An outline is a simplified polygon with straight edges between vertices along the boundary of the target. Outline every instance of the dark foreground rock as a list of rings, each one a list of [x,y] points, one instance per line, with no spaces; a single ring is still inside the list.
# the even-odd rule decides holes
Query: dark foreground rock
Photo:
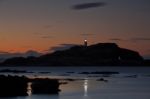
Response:
[[[48,79],[42,79],[36,78],[38,79],[34,79],[32,84],[32,88],[33,94],[58,94],[59,90],[60,92],[59,87],[59,83],[57,79],[51,79],[51,80],[47,78]]]
[[[8,76],[0,75],[0,97],[6,97],[21,96],[26,96],[27,94],[27,86],[28,78],[24,77],[10,76]]]
[[[21,77],[17,76],[8,76],[0,75],[0,97],[10,97],[21,96],[25,96],[29,95],[27,94],[28,88],[27,90],[28,86],[27,85],[29,82],[32,83],[31,88],[33,92],[32,94],[58,94],[59,90],[59,81],[56,79],[49,79],[39,78],[31,79],[24,76]]]
[[[103,78],[98,79],[96,80],[99,81],[107,82],[109,81]]]

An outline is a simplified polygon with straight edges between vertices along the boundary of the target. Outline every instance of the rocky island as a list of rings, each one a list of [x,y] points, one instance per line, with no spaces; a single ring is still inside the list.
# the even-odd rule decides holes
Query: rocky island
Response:
[[[25,58],[21,57],[16,57],[8,59],[1,63],[0,62],[0,66],[144,66],[149,65],[150,63],[148,60],[144,60],[143,58],[138,52],[131,50],[123,48],[120,48],[117,44],[113,43],[99,43],[94,45],[86,46],[80,45],[74,46],[69,49],[60,51],[54,51],[56,52],[46,54],[39,57],[29,57]]]

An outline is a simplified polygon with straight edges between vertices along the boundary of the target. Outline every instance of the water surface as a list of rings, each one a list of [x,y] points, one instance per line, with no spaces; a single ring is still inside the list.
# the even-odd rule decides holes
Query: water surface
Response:
[[[101,99],[150,99],[150,68],[148,67],[1,67],[0,70],[5,69],[11,69],[24,70],[32,72],[33,73],[16,73],[18,74],[12,73],[0,73],[2,74],[21,75],[25,75],[29,77],[42,77],[57,78],[62,80],[59,81],[63,82],[61,81],[69,82],[66,84],[59,85],[61,90],[58,95],[47,95],[49,94],[41,95],[37,95],[31,94],[30,96],[22,97],[15,97],[5,98],[7,99]],[[119,72],[119,74],[113,74],[108,76],[100,74],[79,74],[82,72],[94,72],[96,71],[112,71]],[[102,78],[108,81],[107,82],[103,81],[99,81],[97,80]],[[75,79],[71,81],[65,80],[62,79],[73,79]],[[5,99],[4,98],[0,98],[3,99]]]

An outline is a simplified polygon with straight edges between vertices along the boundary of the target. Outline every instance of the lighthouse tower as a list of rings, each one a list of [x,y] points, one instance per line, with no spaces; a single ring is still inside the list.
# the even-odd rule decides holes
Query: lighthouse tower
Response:
[[[86,48],[88,44],[86,38],[84,41],[84,45]]]

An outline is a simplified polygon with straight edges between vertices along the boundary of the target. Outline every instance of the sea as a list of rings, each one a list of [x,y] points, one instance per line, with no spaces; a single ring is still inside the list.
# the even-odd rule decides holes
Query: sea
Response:
[[[24,75],[28,77],[43,78],[60,79],[60,82],[64,83],[59,86],[60,91],[59,94],[55,95],[47,94],[32,94],[32,90],[28,90],[29,92],[28,96],[9,97],[5,98],[0,97],[0,99],[150,99],[150,67],[131,67],[127,66],[119,67],[106,66],[108,67],[103,66],[99,67],[91,66],[93,67],[85,67],[81,66],[75,67],[77,66],[67,67],[62,66],[56,67],[48,67],[44,66],[40,67],[25,67],[19,66],[21,67],[0,67],[0,70],[7,69],[16,70],[20,70],[29,71],[26,73],[0,73],[0,74],[7,75],[16,75],[20,76]],[[118,74],[100,74],[97,72],[118,72]],[[96,72],[98,73],[93,73],[91,72]]]

